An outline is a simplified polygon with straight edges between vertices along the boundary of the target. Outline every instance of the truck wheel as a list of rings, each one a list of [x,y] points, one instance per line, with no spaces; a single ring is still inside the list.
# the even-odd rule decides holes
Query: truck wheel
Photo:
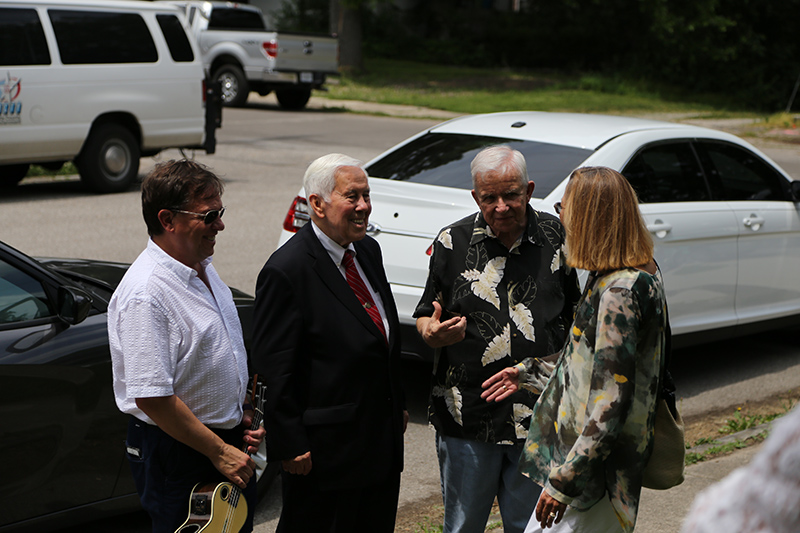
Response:
[[[291,110],[299,110],[304,108],[310,99],[311,93],[311,89],[281,89],[276,91],[276,96],[279,103],[284,109]]]
[[[140,159],[140,149],[136,140],[129,130],[119,125],[110,123],[101,125],[93,129],[82,150],[75,162],[82,180],[87,187],[96,192],[107,193],[125,191],[131,186],[138,174]]]
[[[30,164],[24,163],[22,164],[0,165],[0,187],[14,187],[25,177],[29,169]]]
[[[223,106],[240,107],[244,105],[247,99],[249,92],[249,84],[243,72],[238,66],[231,64],[225,64],[217,69],[212,77],[221,83],[222,97]]]

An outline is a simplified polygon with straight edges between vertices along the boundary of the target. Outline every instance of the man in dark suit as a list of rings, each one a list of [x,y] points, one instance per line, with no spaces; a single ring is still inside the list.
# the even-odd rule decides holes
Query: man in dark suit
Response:
[[[398,313],[384,272],[379,244],[365,234],[371,209],[368,178],[359,161],[337,153],[314,160],[303,177],[311,221],[268,259],[257,280],[252,365],[267,383],[265,422],[268,457],[282,460],[283,508],[277,532],[393,532],[395,521],[403,456],[403,436],[408,418],[400,385],[399,366],[400,347]]]

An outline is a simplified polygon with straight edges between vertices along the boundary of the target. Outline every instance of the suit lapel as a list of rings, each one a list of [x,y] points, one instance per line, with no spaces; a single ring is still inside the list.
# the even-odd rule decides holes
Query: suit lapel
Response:
[[[312,267],[317,274],[335,297],[341,302],[344,307],[378,338],[383,339],[383,335],[372,320],[368,313],[364,310],[355,294],[325,249],[319,241],[309,223],[300,230],[305,232],[309,255],[313,258]],[[376,287],[371,277],[370,282]],[[360,261],[363,269],[364,264]]]

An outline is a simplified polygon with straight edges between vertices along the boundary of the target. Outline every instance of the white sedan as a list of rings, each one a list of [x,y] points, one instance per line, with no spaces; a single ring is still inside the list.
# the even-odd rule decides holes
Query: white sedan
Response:
[[[675,346],[693,344],[800,322],[800,213],[800,181],[794,181],[762,152],[732,134],[693,126],[623,117],[536,112],[510,112],[460,117],[430,128],[401,143],[367,163],[373,208],[369,233],[379,241],[403,328],[404,353],[428,359],[432,353],[420,342],[411,316],[424,289],[432,241],[443,227],[478,210],[470,192],[472,186],[469,166],[476,153],[488,145],[507,144],[526,156],[530,178],[536,185],[530,205],[536,209],[554,213],[553,204],[561,200],[570,171],[581,166],[607,166],[624,174],[638,193],[642,212],[656,244],[655,256],[664,274]],[[279,245],[309,219],[302,189],[288,212]]]

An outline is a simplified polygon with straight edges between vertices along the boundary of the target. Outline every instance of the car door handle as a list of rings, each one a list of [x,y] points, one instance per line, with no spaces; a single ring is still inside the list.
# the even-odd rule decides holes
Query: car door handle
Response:
[[[764,223],[765,219],[755,214],[752,214],[748,217],[743,219],[744,226],[749,228],[754,231],[758,231]]]
[[[672,224],[667,224],[660,220],[657,220],[653,223],[647,225],[647,229],[657,237],[661,239],[665,238],[672,228]]]

